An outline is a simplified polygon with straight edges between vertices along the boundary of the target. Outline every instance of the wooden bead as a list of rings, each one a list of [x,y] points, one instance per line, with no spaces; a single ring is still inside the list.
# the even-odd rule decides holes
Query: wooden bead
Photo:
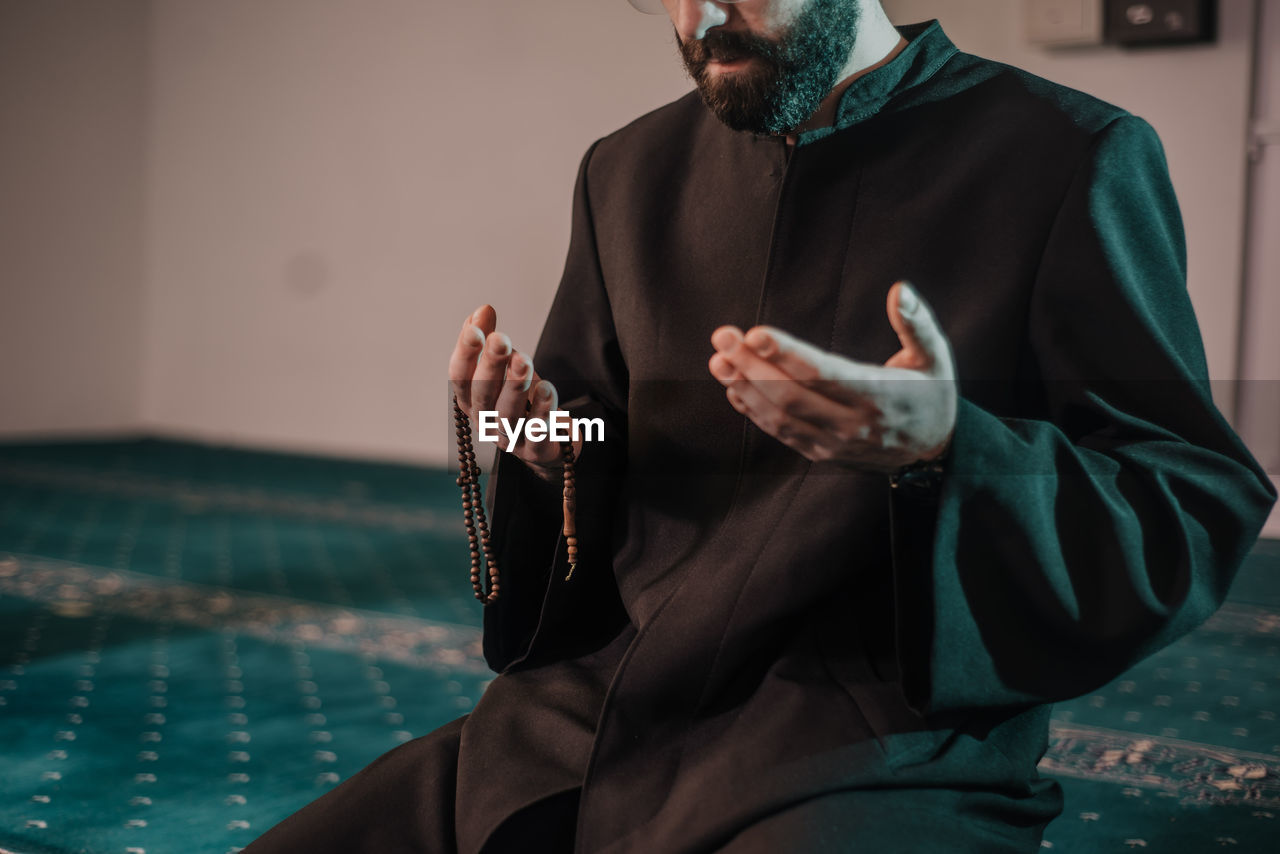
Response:
[[[461,489],[465,525],[471,559],[470,581],[476,598],[486,605],[498,600],[500,591],[499,570],[494,559],[494,552],[480,491],[481,469],[477,463],[472,440],[472,426],[468,414],[462,410],[455,395],[453,402],[453,411],[458,444],[459,474],[454,483]],[[562,506],[564,520],[562,532],[565,537],[571,572],[567,579],[572,578],[572,567],[576,566],[578,543],[576,536],[576,494],[575,455],[571,444],[565,443],[561,449],[563,469]],[[485,594],[483,582],[489,581],[489,592]],[[483,577],[487,569],[487,579]]]
[[[455,481],[461,492],[465,527],[467,532],[470,555],[470,568],[469,579],[476,599],[486,605],[498,599],[498,570],[494,561],[483,504],[479,490],[481,471],[476,461],[472,440],[470,419],[462,410],[455,395],[453,402],[453,409],[458,447],[459,473]],[[490,591],[486,593],[483,586],[482,551],[484,564],[487,568]]]

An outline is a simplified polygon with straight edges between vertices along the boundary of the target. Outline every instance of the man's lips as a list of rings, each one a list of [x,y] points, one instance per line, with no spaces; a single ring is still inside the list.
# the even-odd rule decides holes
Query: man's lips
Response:
[[[752,61],[753,57],[749,54],[739,54],[731,56],[714,56],[708,59],[708,65],[715,65],[721,68],[729,68],[744,65]]]

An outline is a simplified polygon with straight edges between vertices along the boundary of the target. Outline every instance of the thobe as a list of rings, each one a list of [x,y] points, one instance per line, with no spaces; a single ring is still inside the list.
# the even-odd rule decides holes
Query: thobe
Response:
[[[508,816],[553,794],[579,792],[576,852],[1035,851],[1045,824],[1062,809],[1059,786],[1035,771],[1047,744],[1049,704],[1096,688],[1204,620],[1216,608],[1275,497],[1268,481],[1215,408],[1186,286],[1183,233],[1161,146],[1148,124],[1120,109],[1006,66],[961,54],[935,23],[903,28],[911,43],[891,62],[859,79],[843,94],[834,128],[802,134],[797,145],[726,129],[691,95],[639,119],[590,148],[578,176],[566,270],[533,360],[540,374],[607,422],[605,442],[586,446],[578,465],[580,566],[567,582],[558,490],[501,454],[491,499],[503,599],[485,609],[485,656],[498,675],[457,734],[456,847],[473,854]],[[890,489],[889,478],[807,461],[736,414],[706,367],[716,326],[768,324],[850,359],[880,364],[900,347],[883,308],[890,284],[909,279],[933,309],[953,347],[961,399],[946,475],[937,489]]]

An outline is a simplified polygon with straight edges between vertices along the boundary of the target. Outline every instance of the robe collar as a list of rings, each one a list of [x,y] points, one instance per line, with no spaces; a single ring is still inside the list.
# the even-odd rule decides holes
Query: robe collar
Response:
[[[805,131],[798,136],[796,145],[804,145],[856,124],[882,111],[890,101],[899,95],[929,80],[958,50],[945,33],[937,19],[923,23],[897,27],[900,34],[908,40],[908,44],[893,60],[856,80],[846,89],[839,102],[834,126]]]

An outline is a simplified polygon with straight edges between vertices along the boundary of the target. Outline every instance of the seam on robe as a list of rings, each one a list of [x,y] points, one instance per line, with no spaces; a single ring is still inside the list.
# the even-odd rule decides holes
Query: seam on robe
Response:
[[[833,353],[836,349],[837,324],[842,316],[842,310],[846,304],[851,255],[854,250],[854,232],[858,222],[858,202],[861,195],[861,187],[863,171],[860,165],[854,167],[857,171],[851,203],[850,222],[844,249],[844,254],[838,281],[835,304],[831,317],[831,325],[829,329],[826,350]]]

